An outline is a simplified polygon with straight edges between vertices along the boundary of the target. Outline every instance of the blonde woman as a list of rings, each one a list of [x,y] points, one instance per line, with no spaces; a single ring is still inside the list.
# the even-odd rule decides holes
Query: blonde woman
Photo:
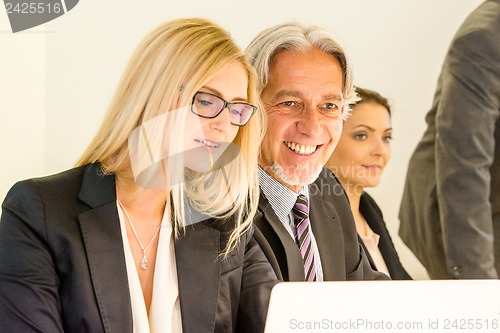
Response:
[[[257,158],[263,119],[258,103],[255,75],[243,54],[226,32],[212,22],[202,19],[178,19],[164,24],[147,35],[134,54],[122,78],[103,124],[75,168],[56,175],[19,182],[11,190],[4,201],[0,227],[0,320],[3,330],[11,332],[255,332],[263,331],[269,295],[276,277],[262,252],[253,239],[251,225],[258,199]]]
[[[390,276],[392,280],[411,279],[403,267],[400,261],[384,221],[381,210],[371,196],[365,192],[365,188],[374,187],[378,185],[385,167],[391,156],[392,127],[391,122],[391,108],[386,98],[372,90],[356,87],[356,91],[361,99],[353,106],[351,116],[345,121],[341,136],[338,144],[326,165],[338,178],[344,187],[348,196],[355,221],[357,232],[361,239],[371,265],[378,270]]]

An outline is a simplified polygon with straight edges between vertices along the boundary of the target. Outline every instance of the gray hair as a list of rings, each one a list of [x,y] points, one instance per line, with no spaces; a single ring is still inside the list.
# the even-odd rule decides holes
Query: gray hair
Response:
[[[297,22],[288,22],[270,27],[257,35],[247,48],[245,52],[250,62],[257,72],[259,83],[258,90],[261,93],[268,83],[269,76],[269,72],[275,57],[279,52],[290,50],[302,52],[308,52],[315,46],[324,52],[330,54],[339,61],[343,75],[342,95],[345,107],[343,116],[344,120],[349,116],[351,107],[358,99],[357,95],[353,86],[353,80],[351,60],[346,50],[335,35],[323,27],[314,25],[306,26]]]

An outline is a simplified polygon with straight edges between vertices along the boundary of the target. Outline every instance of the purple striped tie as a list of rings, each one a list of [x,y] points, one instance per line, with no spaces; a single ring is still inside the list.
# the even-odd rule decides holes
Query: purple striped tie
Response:
[[[312,247],[311,236],[308,213],[309,213],[308,200],[306,196],[300,194],[292,210],[294,217],[295,233],[296,241],[299,247],[304,263],[304,272],[306,281],[316,281],[316,270],[314,262],[314,252]]]

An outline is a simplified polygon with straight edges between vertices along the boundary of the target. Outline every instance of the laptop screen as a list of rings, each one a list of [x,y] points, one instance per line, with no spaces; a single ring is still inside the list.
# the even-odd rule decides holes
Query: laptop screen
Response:
[[[303,282],[283,282],[275,286],[272,292],[266,325],[266,333],[307,332],[430,332],[434,333],[441,332],[482,332],[500,332],[500,280],[427,280],[423,281],[348,281],[311,283]]]

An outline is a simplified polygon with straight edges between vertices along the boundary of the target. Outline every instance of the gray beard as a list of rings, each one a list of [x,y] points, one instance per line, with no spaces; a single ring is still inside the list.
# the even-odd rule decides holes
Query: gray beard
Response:
[[[319,176],[323,166],[319,166],[314,172],[310,172],[310,175],[302,177],[298,176],[290,176],[281,165],[275,162],[269,168],[278,179],[282,182],[289,185],[294,186],[306,186],[313,183]],[[294,168],[296,172],[301,172],[307,169],[302,165],[296,165]]]

